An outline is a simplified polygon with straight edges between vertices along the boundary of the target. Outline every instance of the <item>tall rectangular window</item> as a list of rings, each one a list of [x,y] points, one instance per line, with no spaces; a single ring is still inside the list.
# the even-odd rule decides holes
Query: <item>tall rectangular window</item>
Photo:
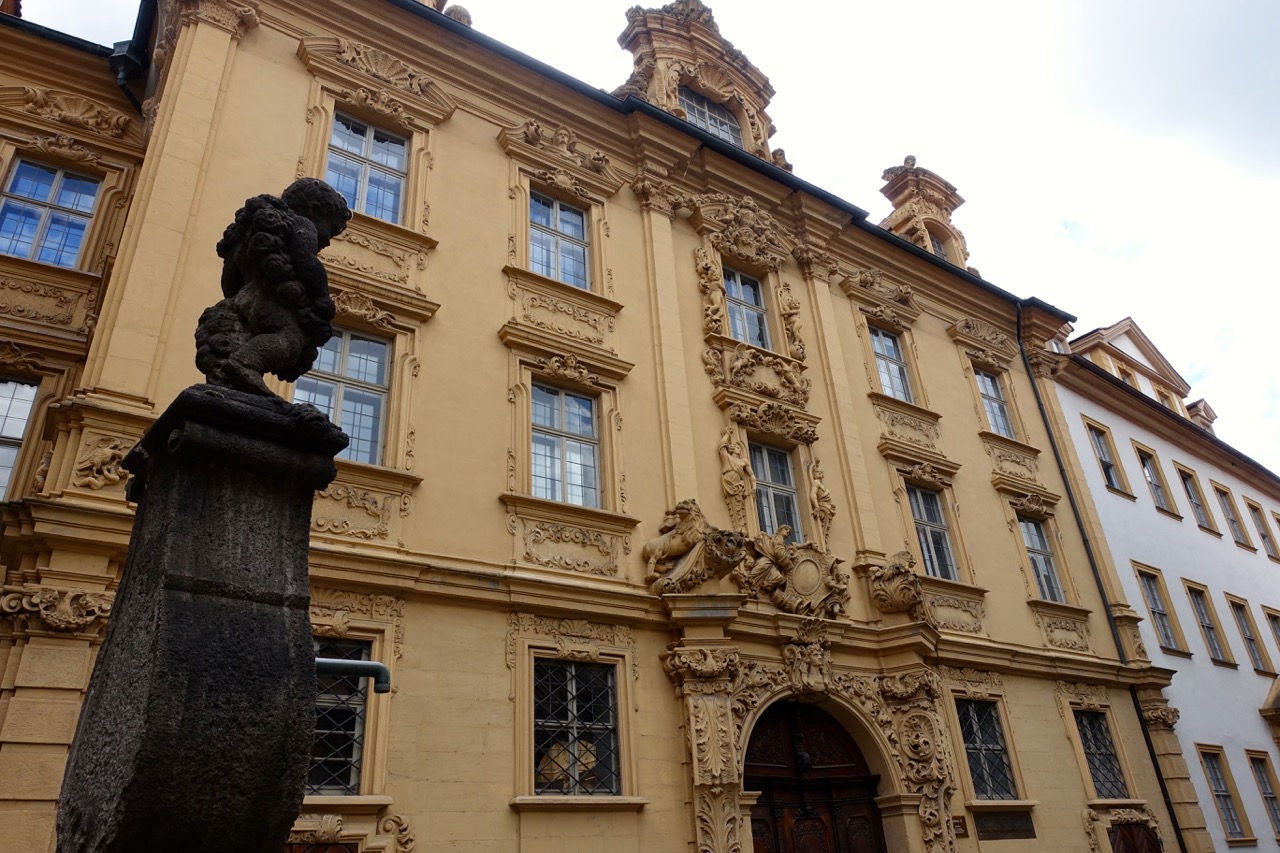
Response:
[[[1258,641],[1256,625],[1245,601],[1228,596],[1228,603],[1254,669],[1263,672],[1268,673],[1272,671],[1271,663],[1265,650]]]
[[[1052,550],[1042,522],[1029,518],[1019,517],[1018,520],[1027,554],[1034,573],[1040,597],[1044,599],[1061,603],[1066,601],[1065,595],[1057,573]]]
[[[1274,559],[1280,559],[1280,553],[1277,548],[1264,513],[1260,506],[1250,502],[1246,498],[1246,505],[1265,552],[1270,557]]]
[[[1202,492],[1194,473],[1186,469],[1178,468],[1179,477],[1182,483],[1188,502],[1191,506],[1196,520],[1200,527],[1210,530],[1214,530],[1214,525],[1204,504]]]
[[[1244,838],[1246,834],[1237,805],[1225,760],[1220,749],[1209,749],[1201,747],[1200,758],[1221,820],[1228,839]]]
[[[397,225],[401,221],[407,175],[407,140],[342,114],[337,114],[334,119],[329,146],[325,181],[343,195],[351,209]]]
[[[1125,491],[1111,448],[1109,437],[1103,430],[1088,424],[1087,431],[1106,484],[1109,488],[1121,491]]]
[[[18,159],[0,197],[0,253],[62,267],[76,267],[93,212],[100,179],[70,172],[64,169],[27,160]]]
[[[1248,753],[1250,766],[1264,804],[1274,834],[1280,838],[1280,800],[1277,796],[1277,784],[1268,755],[1261,753]]]
[[[1198,621],[1208,650],[1212,659],[1216,661],[1229,662],[1230,658],[1226,654],[1219,635],[1216,617],[1208,600],[1206,592],[1200,588],[1188,586],[1187,589],[1189,598]]]
[[[338,457],[371,464],[381,463],[389,380],[390,343],[347,330],[335,329],[334,335],[321,349],[312,370],[296,382],[294,400],[315,405],[350,436],[350,444]]]
[[[1238,544],[1251,547],[1250,543],[1237,515],[1232,497],[1228,491],[1220,487],[1215,487],[1214,491],[1234,540]]]
[[[1097,797],[1103,799],[1128,799],[1129,794],[1112,736],[1106,712],[1075,709],[1074,714],[1083,750]]]
[[[0,381],[0,500],[5,499],[28,423],[30,419],[37,389],[37,385],[14,381]]]
[[[367,719],[367,679],[350,676],[320,675],[317,680],[315,739],[308,774],[306,790],[307,795],[356,795],[360,793],[361,771]],[[313,639],[316,657],[368,661],[372,645],[369,641],[323,637]]]
[[[736,340],[766,349],[770,347],[770,342],[762,284],[758,279],[724,266],[724,281],[726,292],[730,336]]]
[[[1167,608],[1161,582],[1157,575],[1144,571],[1139,571],[1138,576],[1144,597],[1161,646],[1168,649],[1181,650],[1177,634]]]
[[[956,707],[976,798],[986,800],[1012,800],[1018,798],[1017,787],[1003,733],[997,702],[976,700],[956,699]]]
[[[1003,393],[999,376],[984,370],[976,369],[975,375],[989,427],[993,432],[1011,439],[1016,438]]]
[[[582,795],[616,795],[621,793],[620,780],[616,669],[615,665],[543,658],[534,658],[534,789],[537,794]]]
[[[790,452],[751,441],[749,448],[752,472],[757,481],[756,502],[759,525],[765,533],[776,534],[784,525],[790,528],[790,532],[786,537],[786,542],[797,543],[803,541],[798,502],[798,495],[792,471]]]
[[[1264,614],[1276,644],[1280,649],[1280,614],[1274,611],[1264,607]]]
[[[589,289],[587,215],[586,211],[533,191],[530,197],[530,261],[532,271],[582,289]]]
[[[1167,512],[1174,512],[1173,506],[1168,496],[1162,475],[1159,469],[1157,461],[1152,453],[1139,448],[1137,452],[1144,478],[1147,482],[1154,502],[1158,508]]]
[[[909,403],[914,402],[907,365],[899,336],[874,326],[868,326],[882,391],[887,395]]]
[[[595,398],[548,386],[535,384],[532,390],[532,482],[533,494],[537,497],[593,508],[599,508],[599,440]]]
[[[950,542],[947,523],[939,493],[908,484],[907,492],[926,572],[929,576],[955,580],[958,576]]]

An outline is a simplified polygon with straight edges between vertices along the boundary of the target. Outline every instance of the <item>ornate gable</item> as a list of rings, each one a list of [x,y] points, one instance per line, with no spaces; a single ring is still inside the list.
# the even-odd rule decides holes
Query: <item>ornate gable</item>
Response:
[[[965,202],[954,186],[931,171],[917,166],[914,155],[907,155],[902,166],[889,167],[881,177],[887,183],[880,190],[893,205],[893,211],[880,226],[963,269],[967,263],[969,255],[964,236],[952,223],[952,213]]]

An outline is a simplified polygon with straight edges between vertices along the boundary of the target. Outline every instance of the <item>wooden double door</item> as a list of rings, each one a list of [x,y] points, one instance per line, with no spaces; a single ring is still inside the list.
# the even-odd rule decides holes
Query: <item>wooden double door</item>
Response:
[[[770,707],[756,725],[748,747],[745,765],[745,790],[761,792],[751,814],[752,845],[755,853],[887,853],[879,814],[875,800],[878,777],[872,775],[859,749],[843,726],[829,714],[814,705],[786,701]]]

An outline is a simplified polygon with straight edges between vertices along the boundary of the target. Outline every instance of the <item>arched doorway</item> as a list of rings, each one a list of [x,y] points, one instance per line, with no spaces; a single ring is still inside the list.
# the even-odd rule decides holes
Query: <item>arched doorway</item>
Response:
[[[761,792],[751,811],[752,839],[754,853],[887,853],[879,812],[875,803],[878,776],[872,775],[862,754],[845,728],[832,716],[815,705],[781,701],[768,708],[754,727],[745,758],[744,790]]]

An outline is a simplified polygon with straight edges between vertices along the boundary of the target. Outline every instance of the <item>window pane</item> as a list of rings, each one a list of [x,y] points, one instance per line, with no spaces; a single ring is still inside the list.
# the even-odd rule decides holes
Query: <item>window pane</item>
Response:
[[[587,275],[586,248],[580,245],[563,240],[560,247],[561,257],[561,269],[560,280],[566,283],[585,288],[588,284]]]
[[[404,140],[375,128],[373,132],[370,159],[377,163],[401,172],[405,171],[405,158],[406,144]]]
[[[7,438],[22,439],[35,397],[37,387],[31,383],[9,382],[0,382],[0,436]]]
[[[534,664],[534,789],[536,793],[563,794],[620,794],[616,712],[617,698],[613,665],[557,660],[536,659]]]
[[[360,155],[364,154],[364,143],[367,132],[367,126],[343,115],[337,115],[334,120],[330,144],[333,147],[353,154]]]
[[[318,358],[313,366],[313,370],[335,374],[337,373],[340,356],[342,340],[342,333],[336,333],[319,350]]]
[[[590,438],[595,436],[595,424],[593,414],[593,400],[570,394],[564,394],[565,412],[565,431]]]
[[[1128,799],[1128,791],[1116,752],[1105,713],[1093,711],[1075,710],[1074,714],[1083,748],[1097,795],[1105,799]]]
[[[530,200],[530,218],[533,223],[549,228],[553,228],[554,201],[537,193],[532,193]]]
[[[570,503],[581,506],[592,507],[598,506],[598,495],[595,445],[569,440],[565,441],[566,466],[566,500]]]
[[[13,469],[16,465],[19,447],[12,445],[0,444],[0,499],[4,499],[7,492]]]
[[[72,175],[65,175],[57,197],[57,205],[81,212],[88,213],[92,211],[99,182],[93,179]]]
[[[559,393],[541,386],[535,385],[532,391],[532,415],[534,424],[555,429],[559,428]]]
[[[763,307],[763,299],[760,282],[745,275],[739,275],[741,296],[742,300],[758,307]]]
[[[331,420],[335,420],[334,413],[334,402],[336,394],[336,387],[331,383],[320,381],[309,376],[302,376],[295,385],[294,401],[300,403],[308,403],[314,406],[324,413]]]
[[[364,210],[367,214],[391,223],[398,223],[400,218],[403,177],[386,173],[376,169],[369,169],[369,183]]]
[[[769,481],[774,484],[786,486],[792,486],[792,481],[790,463],[790,455],[786,452],[771,448],[766,450],[769,464],[768,473]]]
[[[342,428],[350,438],[350,443],[340,456],[357,461],[375,464],[379,461],[379,450],[384,401],[383,395],[346,386],[342,394]]]
[[[352,336],[349,342],[346,375],[351,378],[373,384],[386,385],[386,366],[388,345],[386,343]]]
[[[560,221],[559,230],[566,235],[580,241],[585,239],[585,212],[561,204],[560,209]]]
[[[534,432],[532,443],[532,488],[534,496],[550,500],[561,500],[560,472],[561,468],[560,451],[560,440],[556,437]]]
[[[50,200],[53,186],[57,176],[57,169],[25,161],[21,161],[15,171],[8,190],[12,194],[40,202],[46,202]]]
[[[75,265],[87,225],[87,220],[57,212],[53,212],[47,229],[39,249],[36,259],[41,262],[64,267],[71,267]]]
[[[330,151],[326,172],[325,181],[344,197],[350,209],[356,210],[358,206],[358,198],[360,178],[362,167],[358,162]]]
[[[533,227],[531,231],[530,260],[530,267],[534,272],[554,279],[556,275],[555,265],[557,237]]]
[[[22,204],[6,198],[0,208],[0,253],[23,258],[29,258],[40,223],[42,210],[35,206]]]

